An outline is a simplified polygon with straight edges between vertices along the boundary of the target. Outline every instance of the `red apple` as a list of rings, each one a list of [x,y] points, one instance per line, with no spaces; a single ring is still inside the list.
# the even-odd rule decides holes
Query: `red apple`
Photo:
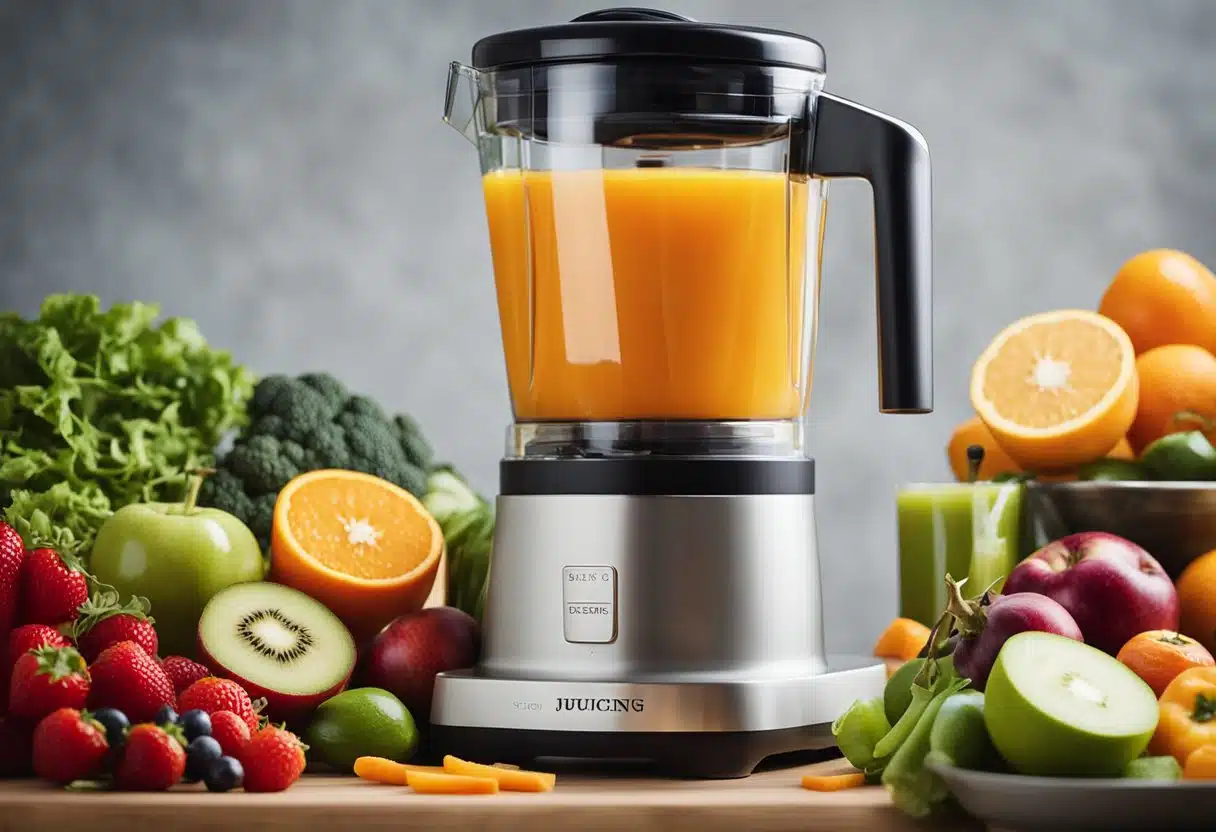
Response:
[[[404,703],[416,720],[429,721],[435,678],[438,673],[472,667],[477,662],[480,646],[480,631],[476,620],[462,611],[449,607],[433,607],[404,615],[391,622],[376,636],[364,659],[364,684],[389,690]]]
[[[1157,561],[1140,546],[1119,536],[1102,532],[1085,532],[1071,535],[1049,544],[1020,563],[1010,574],[1002,591],[1007,594],[1033,592],[1048,596],[1065,608],[1076,621],[1087,643],[1113,655],[1133,636],[1149,630],[1177,630],[1179,619],[1179,602],[1173,582]]]

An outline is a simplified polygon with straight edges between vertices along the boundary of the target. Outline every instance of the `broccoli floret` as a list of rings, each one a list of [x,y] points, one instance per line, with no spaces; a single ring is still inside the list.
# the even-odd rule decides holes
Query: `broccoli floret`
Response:
[[[398,414],[394,419],[394,425],[397,432],[398,440],[406,454],[407,459],[414,465],[428,471],[434,467],[434,455],[432,446],[425,438],[416,422],[408,416]]]
[[[350,395],[345,386],[335,378],[325,373],[313,373],[300,376],[299,381],[320,394],[327,401],[334,412],[340,410],[346,403]]]
[[[303,381],[285,382],[279,377],[272,377],[275,381],[268,386],[270,392],[259,396],[264,381],[255,388],[254,405],[252,411],[255,423],[268,417],[275,417],[282,422],[276,436],[302,443],[306,436],[319,425],[332,420],[338,411],[339,405],[331,400],[332,391],[321,392]]]
[[[301,472],[300,468],[285,452],[285,447],[288,443],[271,436],[255,435],[237,444],[225,459],[225,467],[243,482],[247,493],[253,496],[269,493],[275,493]]]
[[[340,469],[348,468],[351,461],[351,452],[347,441],[345,429],[337,423],[331,422],[320,426],[311,433],[305,440],[305,446],[313,452],[317,459],[317,467]]]
[[[290,440],[282,440],[280,447],[282,456],[298,470],[304,468],[306,460],[309,456],[304,447],[298,443]]]
[[[264,553],[269,550],[274,511],[278,493],[271,493],[251,499],[249,512],[245,519],[246,524],[253,531]]]
[[[401,459],[404,455],[389,424],[370,417],[347,411],[338,418],[338,423],[345,431],[346,440],[356,461],[375,461],[395,456]]]
[[[398,440],[396,430],[392,423],[348,410],[339,417],[338,424],[344,428],[347,442],[351,451],[351,468],[371,474],[394,483],[419,497],[424,496],[426,489],[426,472],[410,462],[405,449]]]
[[[353,396],[346,402],[343,413],[370,419],[380,423],[388,423],[389,419],[379,404],[369,398],[362,396]]]
[[[270,414],[258,417],[248,432],[248,436],[271,436],[277,438],[284,437],[285,426],[283,420],[277,415]]]
[[[337,380],[325,374],[311,374],[293,378],[279,375],[266,377],[257,385],[250,408],[250,424],[218,466],[217,474],[205,483],[201,503],[229,510],[249,526],[264,547],[269,544],[274,505],[279,491],[294,477],[306,472],[326,468],[355,470],[381,477],[421,497],[426,494],[434,454],[416,422],[404,414],[390,417],[378,403],[368,397],[353,395]]]
[[[422,469],[407,465],[399,470],[394,483],[419,498],[425,496],[427,489],[427,475]]]
[[[290,389],[295,383],[289,377],[281,375],[271,375],[260,380],[256,385],[249,406],[251,414],[260,414],[269,411],[272,407],[275,400],[283,390]]]
[[[200,493],[199,501],[203,504],[228,512],[243,520],[249,516],[252,504],[241,479],[228,470],[221,468],[204,481]]]

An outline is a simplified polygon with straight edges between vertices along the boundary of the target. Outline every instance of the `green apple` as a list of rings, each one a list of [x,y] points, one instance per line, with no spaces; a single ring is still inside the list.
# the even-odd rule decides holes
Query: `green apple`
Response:
[[[195,506],[204,473],[193,474],[184,503],[153,503],[128,505],[115,512],[100,528],[90,556],[91,572],[97,580],[115,588],[124,599],[140,595],[150,600],[162,655],[194,655],[196,647],[198,623],[205,604],[219,591],[234,584],[262,580],[264,572],[262,553],[254,535],[244,523],[225,511]]]
[[[1151,688],[1119,660],[1092,646],[1051,633],[1028,631],[1011,636],[1001,648],[986,685],[983,712],[985,725],[996,750],[1017,773],[1035,776],[1121,776],[1127,765],[1145,750],[1158,724],[1158,702]]]

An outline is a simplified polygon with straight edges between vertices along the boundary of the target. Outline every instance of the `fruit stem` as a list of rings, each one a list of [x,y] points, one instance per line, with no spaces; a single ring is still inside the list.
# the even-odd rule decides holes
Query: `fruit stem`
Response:
[[[937,660],[941,648],[949,638],[954,626],[954,616],[946,609],[935,624],[926,643],[925,660],[912,683],[929,691],[936,683],[939,671]]]
[[[1193,643],[1193,640],[1181,635],[1180,633],[1168,631],[1163,631],[1163,633],[1156,639],[1162,643],[1179,646],[1185,646]]]
[[[197,501],[205,478],[215,473],[215,469],[205,468],[199,468],[190,471],[186,494],[181,507],[181,513],[187,515],[193,514],[197,506]]]
[[[1200,431],[1207,432],[1216,430],[1216,418],[1210,417],[1196,411],[1184,410],[1176,413],[1174,416],[1174,422],[1193,422],[1198,423]]]
[[[1190,717],[1193,722],[1204,723],[1211,721],[1216,715],[1216,699],[1210,699],[1203,694],[1196,694],[1194,709]]]
[[[948,598],[946,610],[956,619],[960,638],[965,638],[979,635],[984,629],[986,622],[986,615],[982,601],[985,596],[981,596],[980,602],[974,603],[966,600],[962,594],[962,588],[967,579],[955,581],[948,573],[945,577]]]
[[[975,444],[967,447],[966,453],[968,464],[968,483],[974,483],[978,481],[979,473],[985,454],[985,450],[982,445]]]

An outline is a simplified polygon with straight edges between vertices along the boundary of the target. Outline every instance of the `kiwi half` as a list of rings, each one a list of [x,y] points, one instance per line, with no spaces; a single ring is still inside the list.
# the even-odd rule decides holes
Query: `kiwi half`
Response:
[[[216,674],[241,683],[253,698],[266,698],[264,713],[273,720],[289,720],[302,716],[345,687],[355,666],[356,648],[353,638],[341,621],[319,602],[297,590],[269,582],[256,582],[233,585],[213,596],[201,615],[198,632],[201,660]]]

